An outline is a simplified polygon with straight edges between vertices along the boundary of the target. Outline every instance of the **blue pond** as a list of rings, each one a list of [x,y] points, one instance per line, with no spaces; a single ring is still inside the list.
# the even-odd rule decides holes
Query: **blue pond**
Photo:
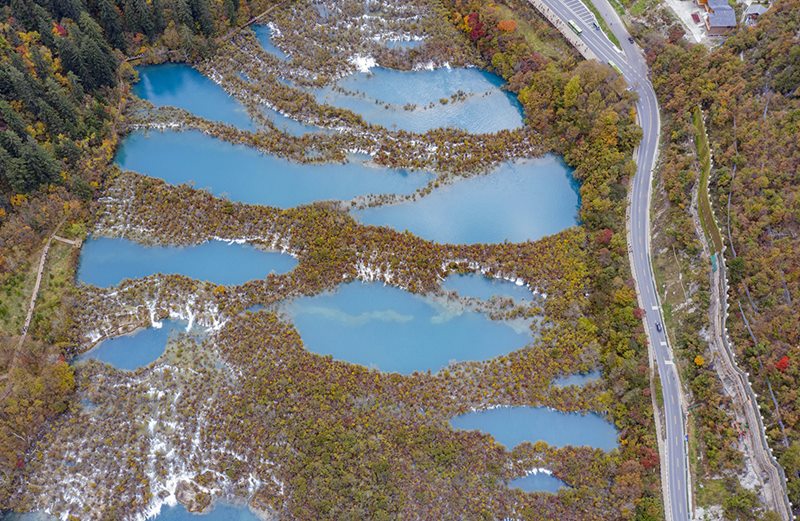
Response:
[[[134,85],[133,92],[141,98],[149,101],[157,106],[174,106],[188,111],[198,116],[209,120],[223,122],[247,130],[254,130],[254,124],[243,106],[230,96],[218,85],[195,69],[185,64],[163,64],[159,65],[138,67],[140,81]]]
[[[156,517],[152,518],[155,521],[259,521],[259,518],[250,511],[247,507],[222,504],[216,504],[211,511],[205,514],[196,514],[188,512],[182,505],[179,504],[173,507],[162,507],[161,511]],[[5,521],[56,521],[55,517],[42,513],[11,513],[4,516],[0,512],[0,520]]]
[[[152,521],[258,521],[259,518],[252,513],[246,506],[239,507],[230,505],[216,504],[210,512],[205,514],[194,514],[187,511],[182,505],[179,504],[174,507],[162,507],[161,512]]]
[[[252,148],[223,141],[197,131],[169,132],[135,132],[126,137],[118,151],[116,160],[120,167],[162,179],[172,184],[195,183],[196,188],[208,188],[215,196],[225,195],[235,201],[286,208],[321,200],[331,199],[348,200],[358,195],[391,193],[410,194],[426,184],[433,177],[430,173],[384,168],[357,161],[348,163],[306,164],[295,163],[275,156],[265,155]]]
[[[485,360],[519,349],[531,341],[530,331],[515,330],[508,323],[492,321],[480,313],[449,308],[442,303],[389,286],[373,283],[352,282],[339,287],[336,292],[301,298],[287,304],[284,308],[299,331],[306,347],[315,353],[332,355],[334,358],[386,371],[407,374],[417,371],[436,371],[446,366],[452,361]]]
[[[598,369],[584,373],[580,373],[572,374],[567,376],[559,377],[553,380],[552,385],[556,387],[564,387],[572,385],[579,386],[583,386],[589,383],[594,382],[599,380],[601,376],[601,372]]]
[[[610,450],[617,447],[617,431],[615,427],[597,414],[566,413],[543,407],[503,407],[467,413],[451,419],[451,424],[454,428],[462,430],[477,430],[492,435],[495,440],[510,450],[526,440],[532,443],[543,441],[554,447],[573,446],[588,446],[604,450]]]
[[[301,136],[305,134],[317,132],[330,132],[330,130],[306,124],[285,115],[275,110],[265,106],[262,110],[263,114],[275,125],[277,129],[292,136]]]
[[[454,291],[462,296],[477,298],[483,300],[489,300],[493,297],[507,297],[519,302],[528,302],[532,300],[532,293],[526,286],[502,279],[487,277],[477,273],[471,273],[467,274],[454,274],[447,277],[441,285],[445,290]]]
[[[114,286],[125,279],[140,278],[158,273],[176,274],[224,285],[238,285],[250,280],[263,278],[270,273],[285,273],[293,269],[297,261],[288,254],[263,251],[247,244],[230,244],[220,241],[211,241],[194,246],[181,247],[163,246],[147,246],[124,239],[97,238],[87,240],[82,247],[77,277],[80,282],[102,287]]]
[[[524,477],[514,479],[509,482],[509,487],[519,489],[528,492],[543,492],[556,493],[561,489],[567,487],[564,482],[550,474],[545,472],[540,471],[529,474]]]
[[[93,359],[109,364],[118,369],[130,371],[150,364],[163,354],[169,336],[186,329],[186,323],[164,320],[160,328],[152,327],[138,330],[130,334],[112,338],[103,341],[90,350],[76,357],[75,361],[79,362],[84,360]]]
[[[278,58],[278,59],[283,61],[287,59],[288,55],[284,52],[272,42],[272,29],[267,25],[255,25],[253,27],[256,37],[264,50]]]
[[[368,208],[353,212],[357,219],[366,224],[391,227],[400,231],[407,230],[426,239],[442,243],[466,244],[512,242],[522,242],[553,234],[577,224],[579,202],[578,187],[569,168],[556,156],[548,155],[541,158],[504,163],[491,173],[462,180],[438,189],[418,200],[399,204]]]
[[[392,40],[387,40],[383,43],[387,48],[394,49],[411,49],[420,47],[424,42],[423,40],[415,40],[396,39]]]
[[[0,511],[0,520],[5,521],[57,521],[57,518],[41,512],[19,513],[15,513],[15,512],[4,514]]]
[[[432,129],[445,127],[461,129],[473,133],[489,133],[521,127],[523,123],[523,111],[514,94],[499,89],[503,84],[502,77],[474,68],[440,69],[416,71],[401,71],[383,68],[376,68],[367,73],[356,73],[339,80],[336,85],[316,90],[315,94],[319,102],[347,109],[359,114],[369,123],[381,125],[387,128],[422,133]],[[466,99],[454,100],[449,98],[460,91],[467,95]],[[416,105],[411,111],[404,108],[408,103]],[[448,102],[444,104],[439,101],[446,98]]]

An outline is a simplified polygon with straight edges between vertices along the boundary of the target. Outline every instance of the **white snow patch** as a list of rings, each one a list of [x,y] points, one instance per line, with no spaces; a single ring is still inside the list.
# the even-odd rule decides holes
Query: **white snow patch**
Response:
[[[373,68],[377,66],[376,60],[371,56],[357,54],[353,56],[348,61],[355,67],[358,72],[367,73]]]
[[[533,468],[525,471],[525,476],[543,474],[550,476],[552,476],[553,472],[550,469],[539,467],[535,468]]]

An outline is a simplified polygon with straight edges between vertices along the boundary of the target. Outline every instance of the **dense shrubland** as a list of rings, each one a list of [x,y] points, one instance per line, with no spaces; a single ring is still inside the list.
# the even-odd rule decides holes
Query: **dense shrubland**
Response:
[[[345,129],[341,134],[293,138],[274,132],[245,133],[177,112],[136,108],[129,125],[175,122],[302,161],[312,147],[326,159],[341,159],[352,144],[365,145],[381,164],[426,167],[459,174],[476,173],[507,157],[552,151],[563,154],[581,181],[581,226],[532,243],[464,246],[440,245],[386,229],[360,226],[336,205],[318,204],[287,210],[237,204],[130,173],[101,178],[117,137],[111,132],[105,159],[88,179],[103,187],[105,198],[91,207],[99,233],[152,242],[193,243],[213,237],[247,237],[264,246],[287,249],[301,261],[293,272],[225,289],[177,276],[132,280],[110,291],[84,287],[75,294],[75,319],[65,331],[74,344],[85,346],[87,333],[108,335],[133,329],[191,306],[209,319],[226,319],[199,345],[183,340],[154,365],[129,375],[92,362],[77,371],[79,392],[21,467],[28,484],[13,498],[18,508],[42,507],[77,512],[77,500],[98,515],[114,516],[146,505],[165,492],[170,477],[183,476],[176,493],[195,509],[205,508],[214,496],[247,498],[254,507],[298,518],[466,517],[519,516],[529,519],[657,519],[661,511],[646,348],[627,263],[624,228],[625,189],[634,169],[631,153],[639,138],[631,93],[609,67],[577,60],[532,8],[514,3],[520,23],[502,18],[509,11],[477,2],[419,3],[413,11],[393,2],[373,13],[364,35],[347,26],[376,5],[361,2],[295,3],[270,17],[282,31],[275,39],[291,56],[291,66],[282,65],[243,33],[214,55],[212,37],[270,6],[256,2],[188,3],[130,2],[99,23],[104,28],[123,23],[120,40],[96,47],[118,61],[121,51],[140,53],[147,62],[187,58],[253,109],[265,100],[300,120]],[[445,274],[471,270],[470,262],[493,273],[518,276],[548,296],[529,313],[543,315],[535,345],[488,362],[459,364],[435,374],[389,375],[311,354],[303,348],[296,330],[269,309],[252,315],[242,310],[253,304],[274,304],[293,295],[317,293],[369,273],[414,292],[436,291]],[[487,64],[506,79],[522,101],[528,124],[524,130],[483,137],[438,130],[421,136],[369,127],[352,113],[318,105],[276,79],[281,75],[301,84],[319,84],[350,70],[349,56],[374,51],[380,63],[406,69],[416,63]],[[609,452],[524,445],[508,453],[477,433],[453,433],[445,422],[454,413],[495,404],[545,404],[567,411],[593,409],[607,414],[620,430],[621,450]],[[536,466],[547,466],[573,487],[555,496],[507,490],[504,481]],[[553,377],[598,366],[603,367],[604,381],[582,389],[549,387]],[[373,37],[408,33],[426,36],[424,46],[408,51],[379,50]],[[124,90],[98,86],[94,101],[114,120]],[[81,49],[81,34],[65,20],[61,25]],[[442,152],[424,158],[415,153],[429,143]],[[124,64],[117,72],[125,82],[133,76]],[[76,453],[91,455],[94,468],[86,460],[74,461]],[[318,36],[320,21],[329,22],[330,31]]]
[[[32,461],[31,488],[20,500],[27,506],[50,504],[89,481],[98,492],[85,495],[90,510],[112,513],[143,505],[165,487],[166,474],[179,470],[191,484],[187,502],[203,508],[211,492],[249,497],[252,507],[299,519],[417,516],[449,519],[454,513],[473,519],[525,512],[525,518],[604,519],[619,517],[619,507],[638,493],[629,464],[620,461],[618,454],[585,449],[522,445],[509,454],[487,436],[472,432],[451,432],[446,423],[451,415],[494,398],[482,395],[508,386],[486,377],[485,388],[464,385],[462,372],[444,372],[436,376],[384,374],[311,354],[303,348],[296,330],[268,311],[246,314],[201,346],[188,339],[175,342],[155,366],[124,374],[93,362],[79,371],[79,395],[92,403],[87,407],[75,404],[71,414],[60,419],[41,445],[43,458]],[[559,496],[523,493],[505,488],[504,480],[536,466],[550,466],[574,488]],[[545,379],[555,358],[530,349],[538,359],[530,376]],[[479,365],[501,369],[526,352]],[[544,382],[529,384],[521,377],[519,394]],[[75,457],[92,449],[91,464]],[[53,468],[65,460],[67,467]]]
[[[692,220],[698,218],[693,194],[697,189],[700,167],[692,118],[693,109],[703,100],[691,96],[688,86],[698,87],[698,80],[694,77],[702,70],[705,53],[700,46],[680,51],[678,46],[669,45],[657,59],[658,64],[680,59],[684,67],[668,78],[660,67],[655,67],[654,82],[664,114],[662,118],[663,135],[670,136],[662,145],[659,173],[659,190],[655,192],[656,204],[659,209],[654,216],[654,244],[669,266],[679,252],[686,265],[681,268],[683,286],[686,290],[686,300],[670,308],[670,319],[674,325],[671,337],[674,349],[684,361],[683,374],[692,395],[692,414],[697,430],[698,449],[700,457],[695,472],[704,479],[739,471],[743,462],[738,443],[737,426],[727,398],[714,368],[714,360],[707,351],[707,340],[701,335],[707,318],[709,294],[707,273],[710,263],[707,257],[702,258],[703,248]],[[679,82],[682,88],[674,88]]]
[[[262,12],[270,4],[235,0],[212,2],[208,0],[149,1],[143,0],[8,0],[0,3],[0,292],[0,335],[9,354],[4,360],[0,396],[0,509],[5,507],[10,486],[29,442],[34,439],[43,419],[60,410],[69,385],[62,385],[63,347],[68,338],[71,298],[66,293],[56,308],[48,308],[46,317],[38,316],[19,357],[14,355],[32,287],[28,273],[35,268],[43,241],[62,222],[61,235],[81,237],[89,219],[88,204],[101,184],[115,148],[126,84],[135,76],[122,57],[144,52],[165,57],[171,49],[184,58],[200,59],[214,48],[213,36],[250,17],[252,11]]]
[[[712,477],[729,475],[741,467],[736,426],[720,398],[720,384],[710,363],[698,363],[696,357],[705,355],[706,343],[699,333],[703,329],[708,298],[707,259],[701,259],[701,246],[692,223],[691,198],[699,171],[691,115],[697,106],[704,112],[713,158],[711,185],[712,202],[726,245],[725,255],[730,285],[728,328],[741,366],[749,375],[760,402],[770,443],[788,474],[791,501],[800,503],[798,483],[798,411],[796,405],[797,358],[800,341],[795,301],[800,290],[798,258],[798,163],[797,124],[798,104],[797,29],[800,6],[795,0],[775,2],[754,28],[743,28],[716,49],[688,45],[671,36],[648,35],[648,55],[661,105],[666,113],[660,177],[667,206],[660,219],[665,247],[675,248],[694,272],[689,282],[697,285],[693,306],[675,342],[686,362],[684,371],[698,406],[694,411],[701,424],[702,473]],[[758,512],[752,508],[742,519],[752,519]]]
[[[455,2],[454,20],[492,63],[514,63],[515,67],[500,71],[519,94],[531,126],[558,138],[556,148],[575,169],[575,176],[581,180],[581,215],[587,235],[588,265],[591,283],[590,300],[587,313],[593,322],[600,347],[601,359],[609,380],[620,383],[613,389],[619,401],[618,420],[627,417],[631,431],[639,437],[631,453],[646,447],[651,451],[654,446],[647,354],[628,266],[624,234],[624,217],[627,182],[635,170],[630,154],[639,137],[639,131],[635,124],[632,97],[616,74],[608,67],[584,61],[574,68],[553,62],[526,47],[519,36],[502,31],[494,9],[479,3]],[[645,518],[656,515],[659,496],[657,473],[640,469],[644,486],[636,514]]]

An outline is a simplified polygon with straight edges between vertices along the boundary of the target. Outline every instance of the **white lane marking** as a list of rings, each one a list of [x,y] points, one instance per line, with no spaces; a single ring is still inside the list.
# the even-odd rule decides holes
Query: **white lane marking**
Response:
[[[658,310],[658,306],[654,305],[652,306],[652,310]]]

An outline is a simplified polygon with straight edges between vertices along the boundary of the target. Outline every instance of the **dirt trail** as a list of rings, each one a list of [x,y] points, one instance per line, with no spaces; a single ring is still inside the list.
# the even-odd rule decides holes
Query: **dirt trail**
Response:
[[[65,217],[55,228],[53,232],[49,237],[42,251],[37,271],[35,283],[30,300],[25,320],[21,331],[21,335],[17,347],[17,352],[21,349],[26,339],[32,318],[41,283],[41,280],[47,259],[47,255],[52,244],[53,239],[76,247],[80,247],[83,241],[77,240],[73,240],[58,236],[57,233],[67,219]],[[13,356],[16,358],[17,353]]]
[[[740,438],[744,450],[745,464],[758,480],[766,506],[777,513],[784,520],[792,520],[791,506],[788,499],[785,473],[771,453],[756,396],[751,387],[748,374],[738,367],[727,333],[726,321],[728,314],[728,291],[724,253],[726,248],[724,244],[721,252],[717,253],[718,269],[710,271],[709,278],[711,293],[709,307],[709,347],[713,354],[714,366],[726,393],[732,400],[732,408],[738,423],[745,426]],[[709,244],[699,219],[697,212],[693,212],[693,220],[697,235],[703,244],[704,256],[710,256],[713,245]],[[712,217],[711,223],[719,234],[719,228],[711,206]],[[713,167],[713,161],[710,161],[709,172]],[[699,193],[695,187],[695,197]]]
[[[727,391],[732,397],[737,420],[747,426],[741,437],[746,448],[745,454],[760,482],[767,506],[780,515],[782,519],[792,519],[786,489],[785,474],[773,456],[767,442],[759,408],[755,394],[750,385],[747,374],[737,366],[727,336],[725,327],[727,312],[727,284],[725,280],[725,268],[722,264],[719,269],[711,274],[711,300],[709,314],[711,329],[710,347],[714,353],[715,367]]]
[[[55,236],[55,232],[48,238],[41,255],[36,276],[35,284],[32,293],[25,321],[23,325],[17,348],[17,352],[21,349],[26,339],[28,330],[31,322],[33,313],[41,282],[41,279],[45,265],[49,249]],[[56,231],[63,224],[63,220],[56,228]]]

